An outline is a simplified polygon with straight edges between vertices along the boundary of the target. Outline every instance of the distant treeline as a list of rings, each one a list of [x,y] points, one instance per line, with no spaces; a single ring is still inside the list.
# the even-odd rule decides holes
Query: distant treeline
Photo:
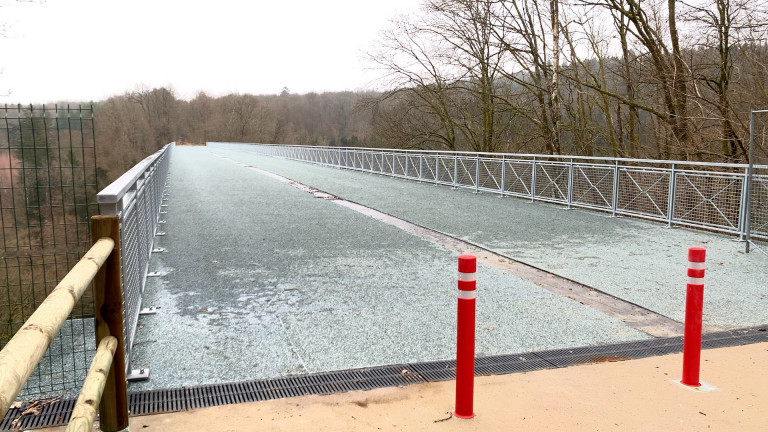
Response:
[[[376,98],[379,94],[349,92],[292,94],[286,89],[279,95],[232,94],[221,97],[211,97],[202,92],[190,101],[178,99],[172,90],[166,88],[138,89],[94,104],[99,167],[105,169],[99,184],[105,184],[160,147],[172,141],[189,144],[203,144],[209,141],[218,141],[339,146],[372,146],[377,144],[371,136],[371,113],[358,109],[364,99]]]

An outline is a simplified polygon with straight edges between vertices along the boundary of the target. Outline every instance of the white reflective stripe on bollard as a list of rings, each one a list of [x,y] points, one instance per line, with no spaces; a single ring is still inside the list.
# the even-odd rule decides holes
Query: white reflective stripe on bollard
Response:
[[[458,275],[458,280],[461,281],[474,281],[476,280],[475,273],[465,273],[459,272]]]
[[[688,268],[693,269],[705,269],[705,262],[693,262],[689,261],[689,263]]]
[[[703,285],[704,281],[704,278],[698,278],[688,277],[688,282],[686,283],[693,285]]]
[[[459,290],[458,297],[460,299],[476,299],[476,292],[475,290],[469,291]]]

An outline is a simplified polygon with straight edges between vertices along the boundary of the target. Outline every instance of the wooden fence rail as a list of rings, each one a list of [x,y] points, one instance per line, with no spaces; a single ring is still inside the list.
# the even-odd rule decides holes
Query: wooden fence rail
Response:
[[[90,368],[71,416],[66,432],[89,432],[92,430],[98,406],[102,398],[103,393],[112,364],[115,351],[117,344],[117,339],[111,335],[101,340],[98,348]]]
[[[72,430],[91,430],[97,405],[99,406],[101,430],[109,432],[125,429],[128,425],[127,393],[124,362],[119,221],[117,216],[93,216],[92,221],[92,232],[93,246],[60,282],[0,352],[0,419],[4,417],[75,306],[89,286],[93,283],[97,343],[99,348],[90,369],[73,414]]]

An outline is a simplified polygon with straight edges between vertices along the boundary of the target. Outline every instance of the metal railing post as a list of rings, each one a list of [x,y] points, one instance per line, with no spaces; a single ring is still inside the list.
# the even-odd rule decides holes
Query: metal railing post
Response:
[[[112,336],[117,339],[117,346],[99,407],[100,423],[101,431],[112,432],[122,430],[128,427],[128,406],[124,334],[123,309],[123,295],[121,261],[121,246],[120,225],[118,216],[114,215],[104,216],[98,215],[92,217],[92,238],[94,242],[103,237],[110,237],[114,242],[114,249],[93,280],[96,344],[99,345],[104,338]]]
[[[454,155],[454,167],[453,184],[453,188],[455,189],[457,188],[457,184],[458,164],[458,159],[456,155]]]
[[[748,184],[750,179],[749,172],[749,168],[746,168],[744,172],[744,177],[742,181],[741,195],[740,199],[739,210],[739,224],[738,229],[739,233],[739,237],[738,241],[746,241],[746,218],[748,217],[747,210],[747,196]]]
[[[531,185],[531,201],[535,203],[536,189],[536,158],[534,155],[532,163]]]
[[[478,155],[475,159],[476,159],[475,180],[475,193],[479,193],[479,186],[480,164],[480,160]]]
[[[667,227],[670,228],[673,226],[674,214],[674,209],[676,189],[676,164],[673,163],[671,166],[668,195],[667,218]]]
[[[423,156],[420,152],[419,157],[419,181],[420,183],[423,179]]]
[[[409,154],[407,153],[405,153],[405,161],[404,176],[405,178],[409,178]]]
[[[568,172],[568,179],[567,202],[567,209],[572,209],[573,190],[574,172],[574,167],[573,158],[569,159]]]
[[[612,217],[617,217],[617,210],[619,199],[619,165],[618,161],[615,161],[614,168],[613,176],[612,207]]]
[[[501,167],[502,165],[501,172],[500,193],[500,197],[503,197],[505,192],[506,169],[506,164],[504,156],[502,154]]]
[[[439,172],[440,160],[440,156],[439,154],[434,158],[436,159],[435,176],[435,185],[438,185],[439,181]]]

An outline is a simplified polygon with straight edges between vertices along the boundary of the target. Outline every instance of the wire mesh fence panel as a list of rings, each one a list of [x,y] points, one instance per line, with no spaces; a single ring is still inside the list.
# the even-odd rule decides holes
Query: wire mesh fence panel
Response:
[[[1,107],[0,130],[0,243],[2,258],[0,262],[0,349],[4,346],[52,290],[91,246],[89,217],[97,212],[94,196],[97,190],[93,113],[91,107],[71,106],[6,106]],[[87,290],[52,344],[20,395],[25,398],[54,394],[79,387],[95,349],[92,321],[93,307],[93,293]]]
[[[656,170],[624,167],[620,167],[618,179],[618,194],[617,213],[641,216],[659,220],[667,220],[670,171],[660,169]]]
[[[406,155],[402,154],[394,154],[394,166],[393,175],[400,176],[406,176]]]
[[[438,162],[436,170],[436,177],[438,182],[444,184],[451,185],[455,184],[455,177],[456,161],[454,157],[446,156],[440,156]]]
[[[477,159],[473,158],[458,157],[457,161],[456,184],[459,186],[476,188],[476,181]]]
[[[542,199],[550,201],[564,202],[568,202],[569,165],[564,163],[548,162],[538,162],[536,165],[536,186],[535,193],[537,199]]]
[[[416,179],[420,178],[419,174],[420,168],[420,160],[419,155],[409,154],[406,156],[407,162],[407,167],[406,176],[410,178]]]
[[[571,199],[572,203],[581,205],[609,210],[613,205],[614,179],[615,167],[606,166],[574,164],[572,178],[572,193]]]
[[[752,197],[750,217],[751,221],[750,241],[756,248],[764,253],[768,254],[768,175],[754,175],[752,183]]]
[[[738,231],[741,203],[741,195],[744,179],[744,175],[729,175],[710,173],[701,173],[682,171],[676,172],[674,214],[674,222],[681,224],[691,224],[729,231]]]
[[[395,159],[395,155],[390,153],[391,154],[384,154],[383,157],[383,173],[388,174],[394,174]]]
[[[438,163],[437,157],[428,155],[424,155],[421,162],[422,170],[422,180],[427,181],[433,182],[437,179],[436,172],[437,167]]]
[[[480,189],[500,192],[501,189],[503,161],[499,159],[481,159],[479,162],[479,172],[478,185]]]
[[[370,152],[369,155],[370,164],[370,168],[371,172],[378,173],[382,171],[380,154],[378,153]]]
[[[504,192],[508,194],[523,197],[531,197],[531,184],[533,161],[514,161],[506,160],[505,166]]]
[[[367,154],[366,152],[361,152],[359,153],[358,154],[358,159],[359,163],[358,165],[358,169],[363,171],[367,171],[369,170]]]
[[[326,156],[327,164],[331,166],[337,166],[338,164],[339,156],[339,152],[334,150],[329,150],[326,152]]]

